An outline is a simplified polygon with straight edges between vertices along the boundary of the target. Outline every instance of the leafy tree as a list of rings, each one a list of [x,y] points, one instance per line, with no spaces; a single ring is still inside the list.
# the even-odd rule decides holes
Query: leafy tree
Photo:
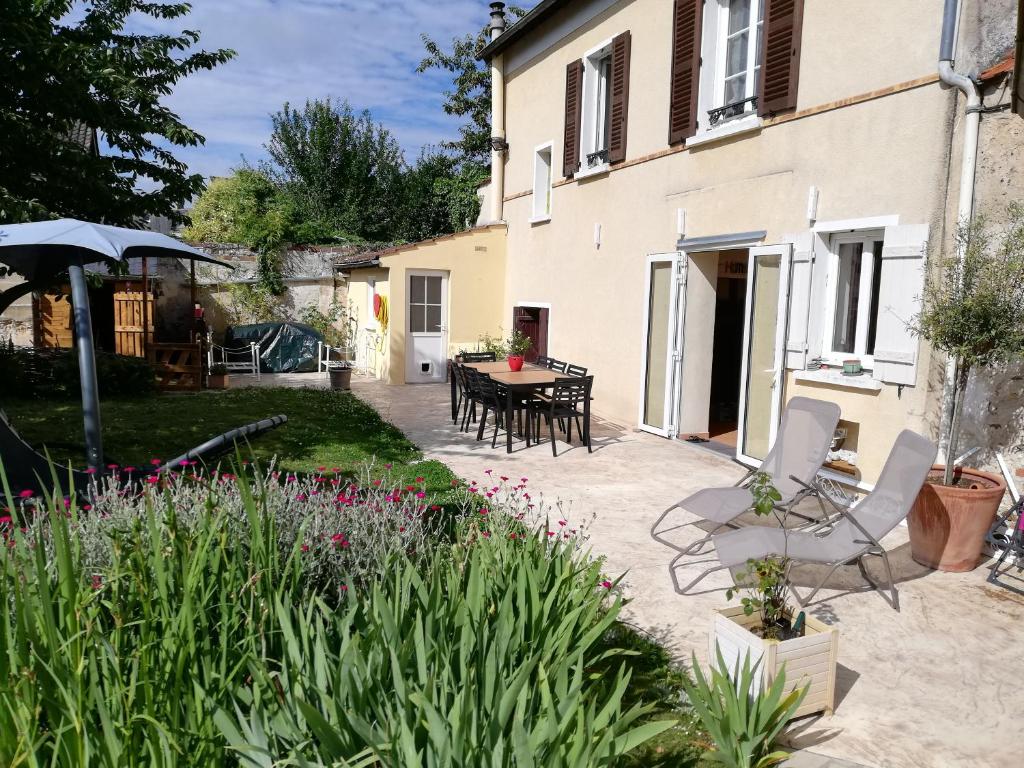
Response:
[[[420,35],[427,52],[416,70],[421,73],[435,68],[452,74],[453,89],[445,92],[444,110],[446,114],[466,119],[459,129],[460,139],[442,143],[444,148],[454,151],[459,165],[472,165],[479,171],[486,172],[490,159],[490,137],[491,85],[489,68],[475,57],[489,40],[488,26],[484,26],[480,31],[451,39],[449,51],[425,34]],[[509,6],[507,10],[515,21],[527,12],[521,7]]]
[[[153,214],[179,219],[178,209],[202,189],[202,177],[193,173],[166,148],[202,145],[203,138],[160,102],[182,78],[198,71],[211,69],[233,57],[232,50],[194,51],[200,33],[188,29],[177,34],[146,34],[125,32],[128,17],[167,21],[186,17],[191,9],[187,3],[134,0],[5,0],[0,27],[0,59],[3,63],[0,96],[0,223],[66,216],[130,226]],[[113,151],[99,156],[75,137],[76,131],[89,134],[95,128]],[[143,192],[137,186],[144,178],[156,183],[156,190]]]
[[[296,110],[286,103],[282,110],[272,115],[273,133],[265,147],[272,160],[267,172],[294,202],[301,220],[324,222],[338,229],[369,239],[389,240],[397,229],[402,200],[403,155],[397,141],[383,125],[375,122],[368,111],[356,114],[347,102],[338,103],[328,100],[306,100],[304,108]]]

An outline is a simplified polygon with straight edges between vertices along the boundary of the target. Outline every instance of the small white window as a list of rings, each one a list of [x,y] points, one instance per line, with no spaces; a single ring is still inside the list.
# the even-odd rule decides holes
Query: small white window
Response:
[[[584,59],[583,105],[581,125],[581,147],[580,167],[583,172],[604,170],[608,163],[608,147],[610,118],[611,39],[597,49],[588,53]]]
[[[882,272],[881,266],[883,243],[882,232],[858,233],[833,235],[830,246],[825,313],[823,325],[824,357],[838,363],[844,358],[857,357],[865,367],[872,368],[878,320],[879,289]]]
[[[532,215],[533,221],[541,221],[549,219],[551,215],[552,174],[552,143],[536,148],[534,160],[534,177]]]
[[[762,52],[763,18],[764,0],[720,0],[719,9],[717,45],[717,73],[714,105],[709,114],[709,121],[711,125],[755,112]]]

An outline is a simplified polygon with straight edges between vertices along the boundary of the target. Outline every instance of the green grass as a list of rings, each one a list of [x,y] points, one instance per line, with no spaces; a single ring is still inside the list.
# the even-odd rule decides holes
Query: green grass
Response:
[[[124,465],[147,466],[151,458],[170,459],[229,429],[264,418],[284,413],[289,423],[255,438],[241,451],[263,463],[276,456],[281,469],[302,472],[338,467],[348,472],[369,460],[392,464],[401,477],[424,476],[429,493],[438,494],[449,490],[453,476],[446,466],[437,461],[422,461],[419,449],[394,425],[384,421],[374,409],[350,393],[327,390],[287,388],[253,388],[247,389],[159,395],[138,399],[110,399],[101,404],[104,450],[109,461]],[[39,450],[46,448],[57,462],[84,466],[81,403],[74,400],[47,401],[22,399],[5,401],[2,405],[22,437]]]

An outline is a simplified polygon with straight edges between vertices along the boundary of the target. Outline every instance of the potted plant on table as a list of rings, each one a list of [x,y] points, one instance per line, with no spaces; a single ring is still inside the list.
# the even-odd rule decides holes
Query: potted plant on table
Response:
[[[1008,227],[1001,233],[994,233],[982,216],[957,228],[954,252],[941,259],[925,281],[922,310],[909,327],[951,358],[956,370],[951,380],[953,415],[944,423],[947,464],[936,465],[918,496],[908,518],[912,557],[919,563],[939,570],[958,572],[974,569],[980,561],[985,536],[992,524],[1005,490],[1005,481],[997,474],[954,466],[953,459],[958,455],[965,397],[972,371],[987,370],[1024,356],[1024,321],[1021,313],[1024,306],[1024,204],[1012,203],[1008,210]]]
[[[222,364],[215,364],[210,367],[207,379],[207,385],[209,389],[224,390],[229,387],[229,377],[226,365]]]
[[[741,592],[746,592],[739,605],[715,610],[709,641],[709,658],[713,660],[720,654],[728,670],[739,665],[746,659],[757,666],[753,684],[756,690],[766,690],[789,669],[788,691],[806,687],[806,694],[788,717],[798,717],[817,712],[832,713],[834,706],[839,631],[792,607],[789,601],[788,571],[790,562],[784,555],[749,560],[745,571],[736,575],[736,585],[726,592],[728,600]],[[775,513],[774,505],[781,497],[766,473],[757,473],[750,487],[754,500],[754,512],[762,517]]]
[[[507,352],[507,360],[512,371],[521,371],[525,360],[524,356],[533,345],[532,339],[518,330],[513,330],[505,345]]]

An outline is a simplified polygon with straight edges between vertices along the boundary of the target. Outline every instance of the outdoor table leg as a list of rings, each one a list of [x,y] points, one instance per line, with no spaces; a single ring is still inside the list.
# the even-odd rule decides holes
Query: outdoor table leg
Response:
[[[588,449],[588,452],[592,452],[590,430],[591,432],[591,423],[590,419],[591,411],[590,397],[588,396],[584,401],[584,427],[585,433],[583,437]]]
[[[512,387],[507,387],[506,394],[506,407],[505,420],[506,442],[506,453],[512,453],[512,429],[514,413],[513,406],[513,399],[516,395],[517,390]]]
[[[449,361],[449,366],[448,373],[450,385],[451,411],[453,423],[457,420],[458,416],[457,399],[457,390],[454,372],[452,369],[452,365]]]

